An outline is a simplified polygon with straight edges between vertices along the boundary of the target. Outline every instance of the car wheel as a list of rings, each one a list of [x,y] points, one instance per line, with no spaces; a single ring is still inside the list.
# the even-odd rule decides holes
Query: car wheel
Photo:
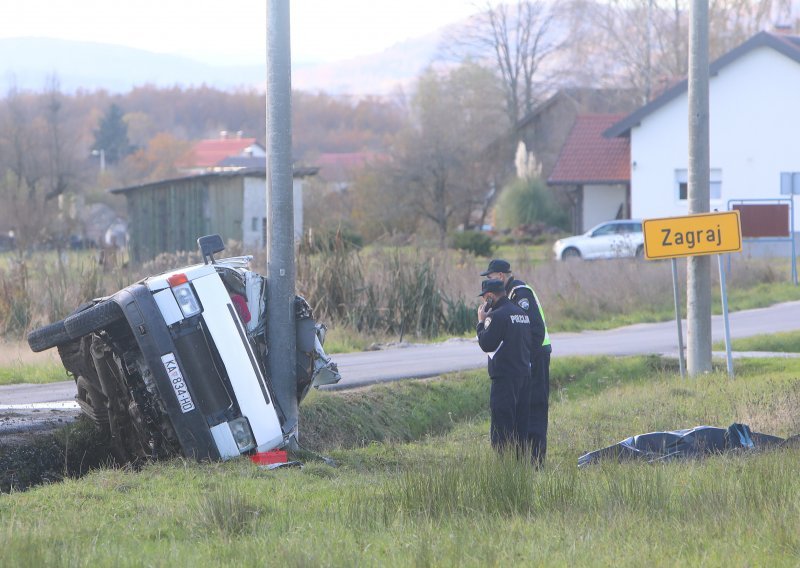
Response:
[[[64,322],[65,328],[70,338],[76,339],[104,328],[122,319],[123,315],[121,308],[113,300],[107,300],[96,304],[89,308],[68,317]]]
[[[636,250],[635,255],[636,259],[643,259],[644,257],[644,249],[643,245],[639,245]]]
[[[562,253],[562,260],[574,260],[581,259],[581,254],[579,250],[573,247],[565,249]]]
[[[65,321],[62,320],[39,328],[29,333],[27,337],[27,340],[32,351],[39,352],[52,348],[67,342],[71,339],[65,328]]]

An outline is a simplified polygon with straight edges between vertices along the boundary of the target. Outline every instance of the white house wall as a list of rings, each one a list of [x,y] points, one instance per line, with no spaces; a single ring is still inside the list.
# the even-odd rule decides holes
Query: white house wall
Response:
[[[626,188],[620,185],[586,185],[583,189],[583,225],[584,230],[588,230],[601,223],[606,221],[615,219],[620,207],[624,207]]]
[[[787,197],[780,194],[780,172],[800,171],[800,154],[797,148],[797,137],[800,130],[800,106],[797,101],[800,90],[800,64],[770,48],[760,47],[732,62],[710,79],[710,168],[721,170],[721,199],[711,201],[711,209],[727,210],[729,199],[758,199]],[[685,92],[644,118],[641,125],[631,129],[631,214],[636,218],[688,215],[688,201],[679,201],[675,181],[675,169],[688,169],[688,98]],[[800,216],[795,210],[795,228],[800,228]]]
[[[266,244],[263,238],[264,233],[263,229],[267,216],[266,191],[266,182],[263,177],[244,177],[243,222],[243,242],[245,247],[262,247]],[[303,212],[302,179],[293,179],[293,199],[295,240],[299,240],[303,232]]]

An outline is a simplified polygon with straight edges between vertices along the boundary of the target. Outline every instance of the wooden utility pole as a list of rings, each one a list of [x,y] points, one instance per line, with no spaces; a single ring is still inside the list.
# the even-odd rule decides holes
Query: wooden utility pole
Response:
[[[710,170],[709,109],[708,0],[692,0],[690,31],[689,72],[688,76],[689,138],[688,197],[689,214],[704,213],[710,211]],[[711,265],[709,256],[693,256],[687,259],[687,369],[690,377],[711,371]]]

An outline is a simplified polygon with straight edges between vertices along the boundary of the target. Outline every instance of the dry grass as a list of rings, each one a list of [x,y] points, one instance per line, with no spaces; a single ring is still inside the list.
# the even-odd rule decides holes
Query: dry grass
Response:
[[[0,340],[0,367],[11,367],[23,365],[34,365],[56,363],[61,364],[57,351],[52,349],[37,353],[32,352],[26,341],[16,340]]]
[[[470,332],[475,324],[480,276],[488,261],[461,251],[444,251],[434,248],[372,248],[359,251],[339,246],[329,251],[313,255],[299,255],[297,263],[297,288],[311,303],[318,318],[332,326],[343,327],[362,334],[393,337],[433,337]],[[672,281],[670,263],[637,261],[628,259],[567,263],[541,260],[541,250],[520,246],[505,252],[516,276],[532,284],[542,302],[551,331],[568,331],[672,318]],[[139,267],[100,265],[92,252],[71,252],[60,255],[48,254],[21,260],[7,258],[0,266],[0,337],[21,337],[28,330],[62,318],[83,301],[118,290],[146,276],[202,261],[196,252],[165,254]],[[739,305],[731,303],[732,309],[754,306],[743,304],[757,300],[758,305],[768,304],[773,286],[776,290],[774,302],[792,298],[785,289],[788,278],[788,263],[766,259],[736,259],[728,278],[729,294],[740,293]],[[266,274],[265,250],[244,250],[239,243],[228,242],[225,255],[254,254],[253,269]],[[679,272],[685,290],[685,263],[681,260]]]
[[[752,426],[754,430],[765,432],[785,432],[791,435],[800,433],[800,383],[794,382],[789,384],[776,384],[775,388],[769,396],[762,393],[752,393],[747,397],[742,399],[736,406],[737,415],[741,417],[741,421]]]

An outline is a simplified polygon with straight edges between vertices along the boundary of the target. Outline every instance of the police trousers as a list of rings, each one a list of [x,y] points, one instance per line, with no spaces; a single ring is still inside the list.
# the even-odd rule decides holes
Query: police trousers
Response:
[[[491,378],[490,397],[491,425],[490,429],[491,445],[495,450],[500,451],[512,448],[516,450],[526,434],[525,429],[520,429],[522,416],[527,416],[529,402],[525,397],[525,385],[530,382],[530,378],[526,376],[505,376]]]
[[[543,349],[533,354],[531,362],[531,375],[521,396],[527,400],[527,407],[524,413],[520,418],[525,424],[520,424],[518,429],[526,431],[523,438],[526,450],[530,452],[533,465],[542,466],[546,455],[547,441],[549,394],[549,372],[551,352]]]

